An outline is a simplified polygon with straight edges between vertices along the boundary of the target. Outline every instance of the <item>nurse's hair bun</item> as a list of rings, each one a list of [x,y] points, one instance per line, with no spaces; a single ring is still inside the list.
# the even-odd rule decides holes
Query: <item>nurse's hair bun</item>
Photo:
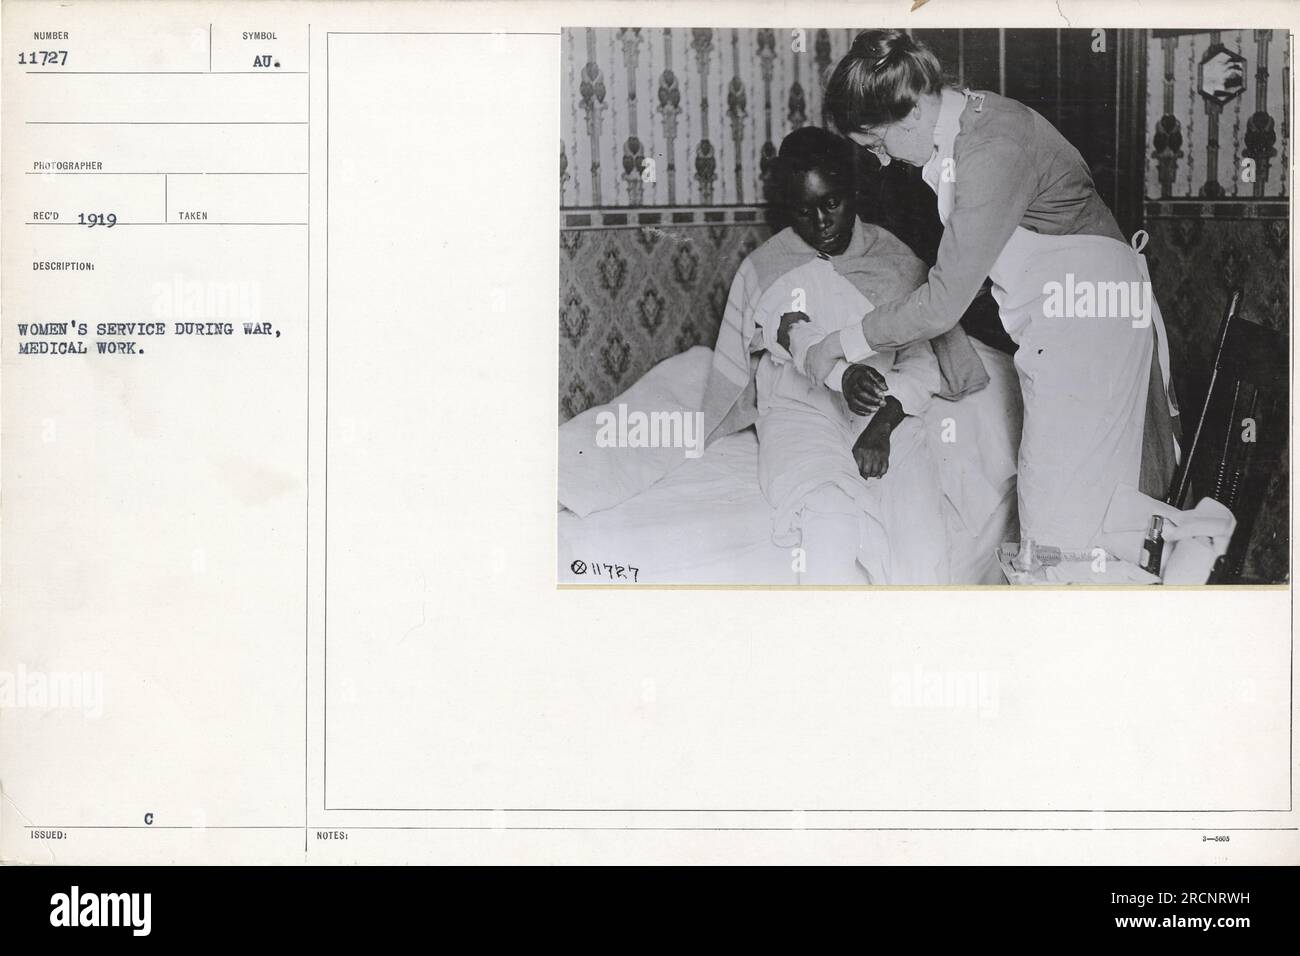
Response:
[[[860,33],[832,73],[825,89],[823,111],[824,121],[845,134],[898,121],[912,110],[921,96],[939,92],[946,84],[941,64],[928,47],[899,30],[879,30]]]

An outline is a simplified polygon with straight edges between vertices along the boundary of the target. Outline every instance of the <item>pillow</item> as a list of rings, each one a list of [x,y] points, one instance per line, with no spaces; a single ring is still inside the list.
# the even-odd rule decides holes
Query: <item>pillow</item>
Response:
[[[680,441],[669,447],[646,447],[646,440],[693,439],[702,449],[703,437],[699,415],[712,361],[712,349],[699,345],[660,362],[610,403],[590,408],[559,427],[559,503],[582,517],[614,506],[646,490],[690,457],[696,457],[696,449],[683,447]],[[657,427],[648,429],[637,427],[656,412]],[[669,422],[672,430],[664,433]]]

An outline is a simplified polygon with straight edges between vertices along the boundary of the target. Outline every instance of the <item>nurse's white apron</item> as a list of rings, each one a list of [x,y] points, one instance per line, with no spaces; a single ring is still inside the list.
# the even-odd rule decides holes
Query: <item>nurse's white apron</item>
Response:
[[[1074,550],[1090,547],[1099,534],[1108,503],[1119,482],[1138,486],[1153,347],[1158,350],[1162,377],[1168,388],[1169,364],[1163,322],[1151,288],[1145,258],[1128,245],[1109,237],[1077,235],[1050,236],[1017,227],[990,272],[1004,328],[1019,347],[1014,359],[1022,390],[1024,421],[1019,453],[1018,496],[1021,538]],[[1109,308],[1121,301],[1113,283],[1123,283],[1149,303],[1149,317],[1136,314],[1131,300],[1128,310]],[[937,185],[939,215],[945,226],[953,208],[954,185],[941,176]],[[932,163],[940,163],[952,154],[952,138],[940,145]],[[1124,313],[1087,316],[1086,289],[1093,290],[1093,311]],[[1060,296],[1049,295],[1053,283],[1060,283]],[[1065,306],[1063,315],[1054,315],[1056,305]]]

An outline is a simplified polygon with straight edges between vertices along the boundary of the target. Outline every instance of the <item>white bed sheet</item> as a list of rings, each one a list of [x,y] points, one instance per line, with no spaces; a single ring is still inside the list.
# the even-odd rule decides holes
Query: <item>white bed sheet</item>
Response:
[[[791,550],[772,544],[772,512],[758,485],[758,440],[752,428],[719,440],[700,458],[687,460],[663,479],[623,503],[583,518],[564,508],[558,514],[558,581],[563,584],[600,584],[797,585]],[[1018,383],[1009,357],[976,343],[992,379],[988,389],[934,413],[954,416],[959,428],[978,427],[983,446],[997,446],[999,454],[1014,459],[1020,425]],[[954,584],[1004,584],[996,558],[997,545],[1017,538],[1017,520],[1014,476],[1002,483],[989,518],[974,532],[966,528],[953,507],[944,501],[952,544],[951,569]]]
[[[616,507],[581,518],[566,509],[559,512],[559,582],[569,584],[636,583],[797,585],[791,551],[771,542],[771,509],[759,489],[757,475],[758,441],[752,428],[720,439],[702,458],[688,461],[650,489]],[[995,557],[996,547],[1014,533],[1015,497],[1013,484],[984,528],[976,535],[969,535],[950,513],[954,547],[952,566],[955,583],[1003,583]],[[617,578],[617,568],[624,568],[624,578]]]
[[[580,518],[566,509],[559,514],[560,576],[561,583],[603,583],[590,569],[607,564],[635,567],[638,583],[758,584],[797,584],[788,551],[771,542],[771,510],[758,485],[758,441],[752,428],[719,440],[700,458],[687,461],[648,490],[615,507]],[[572,567],[574,561],[585,562],[587,573],[575,573]]]

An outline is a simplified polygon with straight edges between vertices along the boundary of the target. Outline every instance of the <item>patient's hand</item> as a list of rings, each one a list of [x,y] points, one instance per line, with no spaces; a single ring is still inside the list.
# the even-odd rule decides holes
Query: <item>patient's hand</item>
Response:
[[[887,381],[879,371],[869,365],[853,364],[846,369],[841,380],[842,391],[849,408],[855,415],[867,415],[877,410],[883,402],[888,388]]]
[[[887,396],[881,406],[854,444],[852,452],[860,473],[864,479],[883,477],[888,472],[891,433],[905,417],[901,404],[891,396]]]
[[[784,313],[778,327],[777,338],[778,344],[788,352],[790,351],[790,327],[797,323],[810,321],[810,317],[800,311]]]
[[[858,439],[853,448],[853,454],[860,473],[864,479],[883,477],[888,472],[890,444],[889,433],[880,434],[882,430],[873,430],[868,426]]]

